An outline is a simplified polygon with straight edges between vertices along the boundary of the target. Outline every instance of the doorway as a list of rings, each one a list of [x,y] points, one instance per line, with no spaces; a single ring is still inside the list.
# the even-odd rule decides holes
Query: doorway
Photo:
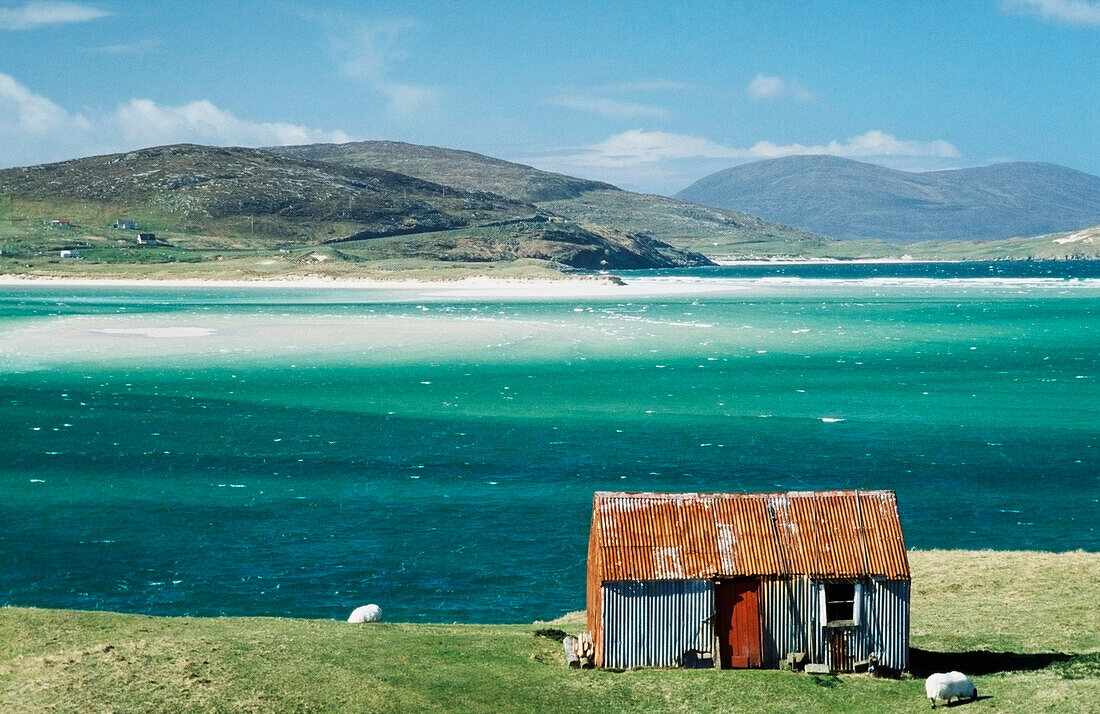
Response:
[[[759,598],[760,579],[738,579],[717,582],[715,586],[716,610],[715,631],[719,641],[720,664],[722,668],[757,668],[761,666],[762,655],[761,644],[761,623]]]

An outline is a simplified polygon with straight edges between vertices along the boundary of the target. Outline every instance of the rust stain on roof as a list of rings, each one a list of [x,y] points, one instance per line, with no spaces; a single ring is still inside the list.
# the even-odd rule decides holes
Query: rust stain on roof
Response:
[[[874,576],[908,580],[910,573],[894,492],[849,490],[775,493],[727,493],[723,494],[599,492],[595,493],[588,568],[597,581],[800,575],[821,578],[850,578]]]

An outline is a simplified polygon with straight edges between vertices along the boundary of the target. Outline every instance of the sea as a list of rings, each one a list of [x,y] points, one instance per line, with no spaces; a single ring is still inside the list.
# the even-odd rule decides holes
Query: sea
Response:
[[[182,616],[253,615],[343,619],[358,605],[378,603],[386,619],[415,622],[533,622],[583,608],[586,552],[594,491],[748,492],[862,488],[896,490],[908,548],[1098,550],[1100,540],[1100,262],[1052,263],[769,264],[620,274],[627,285],[585,296],[562,290],[495,295],[442,284],[419,288],[1,283],[0,288],[0,604]]]

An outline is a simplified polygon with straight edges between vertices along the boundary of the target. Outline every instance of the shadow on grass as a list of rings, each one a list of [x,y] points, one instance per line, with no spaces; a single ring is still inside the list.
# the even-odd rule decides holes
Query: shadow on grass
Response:
[[[914,676],[925,677],[935,672],[960,671],[970,675],[982,675],[1014,671],[1035,671],[1054,666],[1064,678],[1089,678],[1100,675],[1100,654],[1030,653],[996,652],[983,650],[963,652],[938,652],[912,648],[910,652],[910,670]]]

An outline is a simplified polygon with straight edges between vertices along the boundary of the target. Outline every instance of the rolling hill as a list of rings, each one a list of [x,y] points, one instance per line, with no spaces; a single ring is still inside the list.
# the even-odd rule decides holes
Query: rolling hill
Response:
[[[272,153],[363,168],[389,170],[461,189],[489,191],[514,200],[524,201],[587,226],[598,224],[626,234],[641,233],[674,246],[712,256],[809,255],[842,255],[850,249],[824,237],[732,210],[702,206],[678,199],[625,191],[609,184],[543,171],[532,167],[465,151],[390,141],[369,141],[340,144],[319,144],[268,148]]]
[[[894,242],[992,240],[1078,230],[1100,223],[1100,177],[1045,163],[1004,163],[985,167],[920,173],[905,172],[831,156],[793,156],[741,165],[709,175],[678,193],[676,197],[699,203],[743,211],[841,239],[876,238]]]
[[[389,141],[366,141],[340,144],[317,144],[268,148],[271,152],[290,157],[323,161],[362,168],[388,170],[466,190],[486,191],[527,203],[562,200],[575,197],[592,190],[615,189],[612,185],[539,170],[531,167],[467,151]]]
[[[671,247],[651,237],[598,226],[583,227],[526,202],[483,191],[443,185],[388,170],[287,157],[260,150],[189,145],[177,145],[0,171],[0,195],[8,197],[5,233],[14,238],[3,250],[9,254],[61,247],[82,249],[112,246],[131,238],[111,226],[120,219],[135,221],[141,231],[155,232],[164,240],[182,248],[254,250],[303,248],[329,243],[342,245],[346,256],[377,254],[375,247],[362,248],[366,243],[391,239],[382,253],[388,258],[412,257],[449,262],[483,262],[531,259],[574,268],[638,268],[701,265],[710,262],[702,256]],[[40,227],[63,215],[68,220],[65,231],[44,234]]]

